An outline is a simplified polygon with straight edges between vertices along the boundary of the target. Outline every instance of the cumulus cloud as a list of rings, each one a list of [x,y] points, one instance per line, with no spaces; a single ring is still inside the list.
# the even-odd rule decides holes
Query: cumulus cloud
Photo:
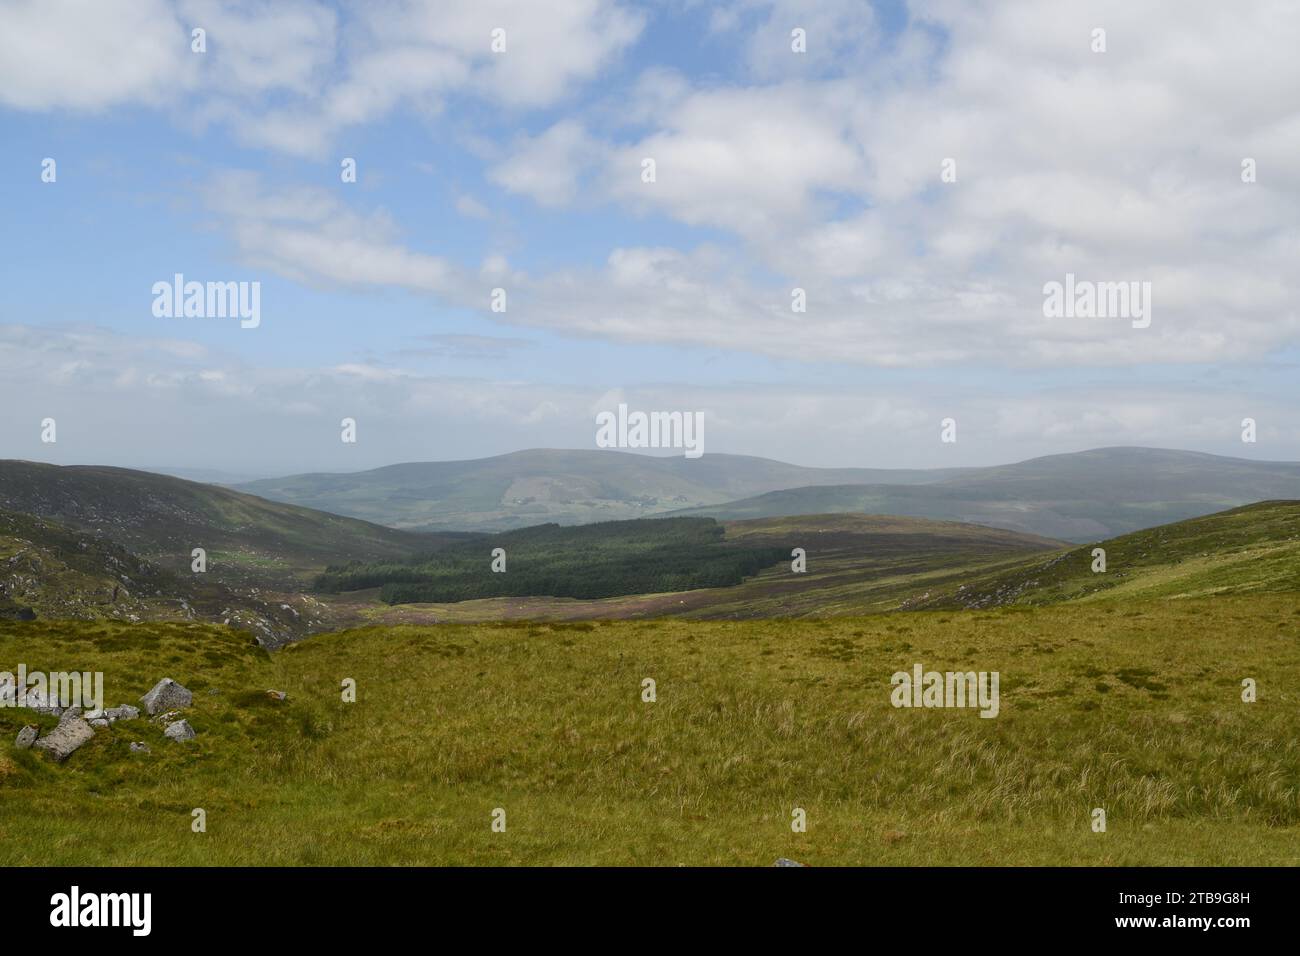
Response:
[[[196,81],[196,64],[190,59],[189,34],[165,0],[106,0],[89,4],[72,0],[17,0],[0,7],[0,104],[35,111],[65,108],[80,111],[93,111],[128,103],[162,104]]]
[[[937,3],[914,8],[910,26],[871,62],[846,57],[835,74],[688,88],[659,74],[635,89],[642,97],[628,108],[651,128],[630,142],[610,137],[603,166],[589,173],[587,187],[635,214],[653,213],[735,237],[737,253],[712,277],[699,272],[686,252],[641,274],[654,279],[618,304],[602,301],[619,262],[641,253],[616,249],[608,274],[541,284],[557,292],[584,282],[595,305],[545,309],[547,325],[709,346],[724,340],[761,353],[890,365],[983,360],[1016,364],[1128,364],[1252,359],[1292,343],[1300,331],[1300,282],[1290,264],[1300,243],[1300,172],[1290,160],[1300,146],[1300,121],[1286,91],[1300,84],[1292,38],[1300,32],[1300,8],[1184,3],[1175,18],[1157,6],[1113,2],[1066,8],[1044,3]],[[1121,320],[1050,320],[1043,316],[1043,285],[1068,273],[1090,281],[1150,281],[1155,315],[1151,329],[1134,330]],[[566,177],[582,174],[581,166],[557,153],[530,162],[567,188],[546,192],[550,204],[579,191]],[[795,286],[808,290],[808,314],[778,318],[777,302]],[[1242,158],[1253,157],[1268,174],[1249,186],[1240,179]],[[733,29],[756,4],[724,7],[717,16]],[[778,3],[760,30],[795,20]],[[641,182],[641,158],[657,160],[657,182]],[[1092,29],[1107,29],[1107,52],[1091,51]],[[844,33],[828,28],[808,42],[841,43]],[[694,296],[694,321],[684,323],[677,307]],[[941,163],[955,162],[956,182],[941,182]],[[763,47],[760,56],[791,58],[787,47]],[[662,309],[636,306],[664,289]],[[523,160],[535,144],[528,142],[503,167]]]
[[[641,34],[643,16],[614,0],[555,0],[544,5],[521,0],[413,0],[359,5],[343,18],[321,0],[286,0],[272,4],[247,0],[99,0],[91,4],[65,0],[18,0],[0,7],[0,104],[27,110],[66,108],[90,111],[133,104],[176,107],[187,124],[221,123],[249,144],[316,158],[348,127],[382,119],[401,105],[418,112],[436,112],[448,97],[460,95],[506,108],[532,109],[554,104],[615,60]],[[207,52],[191,52],[191,30],[206,30]],[[493,30],[505,30],[506,52],[492,51]]]

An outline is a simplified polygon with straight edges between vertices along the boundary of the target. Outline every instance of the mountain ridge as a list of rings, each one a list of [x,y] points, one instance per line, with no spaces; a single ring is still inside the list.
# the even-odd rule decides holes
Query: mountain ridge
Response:
[[[438,462],[407,462],[351,473],[310,473],[241,484],[238,489],[267,498],[410,530],[500,531],[553,521],[564,525],[667,515],[715,517],[721,520],[841,512],[892,514],[981,524],[1072,541],[1086,541],[1264,500],[1300,497],[1300,463],[1258,460],[1143,446],[1112,446],[1038,457],[1002,465],[930,469],[810,468],[762,458],[712,453],[690,461],[681,456],[652,456],[605,450],[531,449],[488,458]]]

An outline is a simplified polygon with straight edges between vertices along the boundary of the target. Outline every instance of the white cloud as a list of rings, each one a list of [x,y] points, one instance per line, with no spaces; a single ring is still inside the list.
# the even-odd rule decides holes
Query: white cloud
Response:
[[[689,252],[660,260],[643,285],[630,282],[620,265],[640,253],[615,249],[606,273],[539,279],[539,308],[515,319],[619,339],[740,348],[777,356],[894,365],[949,363],[1114,365],[1253,360],[1294,342],[1300,332],[1300,276],[1291,265],[1300,242],[1300,120],[1286,91],[1300,87],[1299,7],[1181,3],[1176,18],[1158,6],[1112,2],[1075,7],[1038,3],[936,3],[912,10],[917,21],[873,59],[847,58],[836,74],[684,89],[674,74],[648,73],[625,110],[653,128],[629,145],[609,136],[606,166],[588,176],[585,189],[638,214],[653,213],[734,236],[736,249],[711,276]],[[1156,312],[1151,329],[1133,331],[1125,321],[1043,319],[1041,287],[1069,272],[1094,281],[1151,281]],[[734,27],[765,6],[746,2],[723,9],[718,22]],[[808,289],[809,312],[801,317],[781,313],[792,286]],[[1239,180],[1241,157],[1253,156],[1268,173],[1251,186]],[[778,2],[755,37],[798,15]],[[1108,53],[1090,52],[1091,30],[1102,23],[1108,31]],[[957,162],[958,182],[940,183],[941,162],[951,156]],[[656,159],[657,183],[640,182],[640,159]],[[939,59],[927,63],[936,27],[945,33]],[[576,196],[582,182],[547,196]]]
[[[556,0],[541,5],[527,0],[419,0],[359,5],[341,20],[332,7],[317,0],[287,0],[273,4],[243,0],[95,0],[18,0],[0,7],[0,103],[28,110],[72,109],[99,110],[120,105],[181,106],[183,94],[193,94],[175,114],[183,124],[225,124],[247,143],[297,155],[319,157],[347,127],[381,120],[402,104],[416,112],[437,113],[447,96],[462,95],[507,108],[536,108],[554,104],[603,70],[640,35],[644,17],[613,0]],[[197,26],[207,31],[207,52],[190,50],[190,31]],[[507,52],[491,52],[491,31],[506,30]]]
[[[190,59],[189,34],[164,0],[101,0],[92,4],[71,0],[15,0],[0,7],[0,104],[32,111],[59,109],[92,111],[127,103],[163,104],[195,80],[195,63]]]
[[[604,147],[592,140],[582,125],[573,121],[565,120],[557,123],[537,137],[520,137],[509,157],[488,170],[488,179],[513,192],[528,196],[543,206],[566,205],[574,199],[579,179],[588,169],[599,162],[604,152]]]

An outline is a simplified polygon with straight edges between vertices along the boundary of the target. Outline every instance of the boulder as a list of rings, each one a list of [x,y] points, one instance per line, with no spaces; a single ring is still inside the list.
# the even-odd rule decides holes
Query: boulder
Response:
[[[19,730],[15,742],[15,746],[19,749],[25,749],[29,748],[34,744],[38,737],[38,731],[36,727],[28,725]]]
[[[134,753],[151,753],[151,748],[146,744],[142,742],[132,742],[130,745],[130,751]]]
[[[181,719],[170,724],[165,728],[164,735],[169,739],[179,742],[189,740],[196,737],[196,733],[187,720]]]
[[[157,683],[141,700],[147,713],[153,715],[169,709],[188,707],[192,704],[192,693],[186,688],[170,678],[164,678]]]
[[[80,717],[75,717],[65,722],[61,723],[54,729],[34,742],[32,748],[46,751],[57,761],[61,762],[94,737],[94,729],[87,721]]]
[[[60,714],[60,723],[82,716],[82,708],[78,706],[66,708],[61,716]]]
[[[137,719],[140,715],[140,709],[131,705],[121,705],[121,706],[109,709],[105,712],[105,716],[111,721],[130,719]]]
[[[97,727],[110,727],[111,721],[105,717],[101,717],[99,718],[94,718],[87,720],[91,725]]]

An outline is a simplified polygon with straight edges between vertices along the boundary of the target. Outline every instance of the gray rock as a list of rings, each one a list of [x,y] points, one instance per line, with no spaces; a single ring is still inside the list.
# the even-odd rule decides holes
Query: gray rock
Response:
[[[31,747],[37,739],[38,735],[38,731],[36,727],[28,725],[21,728],[14,743],[18,749],[26,749]]]
[[[106,727],[110,726],[111,722],[110,720],[104,717],[90,719],[88,722],[93,726],[98,727]]]
[[[140,714],[139,708],[129,705],[121,705],[121,706],[109,709],[105,712],[105,716],[111,721],[139,718]]]
[[[130,751],[134,753],[151,753],[151,748],[146,744],[142,742],[132,742],[130,745]]]
[[[60,724],[71,719],[82,716],[82,708],[76,706],[66,708],[60,718]]]
[[[54,715],[61,715],[63,708],[51,703],[47,693],[36,687],[26,693],[25,700],[19,704],[28,708],[39,714]]]
[[[94,728],[81,717],[76,717],[60,724],[53,730],[35,741],[32,748],[46,751],[57,761],[61,762],[94,737]]]
[[[103,718],[106,716],[104,709],[97,708],[86,712],[82,715],[86,720],[91,721]]]
[[[793,860],[786,858],[779,858],[774,862],[773,866],[780,867],[804,867],[805,865]]]
[[[187,720],[182,719],[169,724],[164,731],[165,736],[174,741],[180,742],[192,739],[196,737],[196,733]]]
[[[192,703],[192,693],[186,688],[170,678],[163,678],[141,699],[147,714],[154,715],[168,709],[189,707]]]

